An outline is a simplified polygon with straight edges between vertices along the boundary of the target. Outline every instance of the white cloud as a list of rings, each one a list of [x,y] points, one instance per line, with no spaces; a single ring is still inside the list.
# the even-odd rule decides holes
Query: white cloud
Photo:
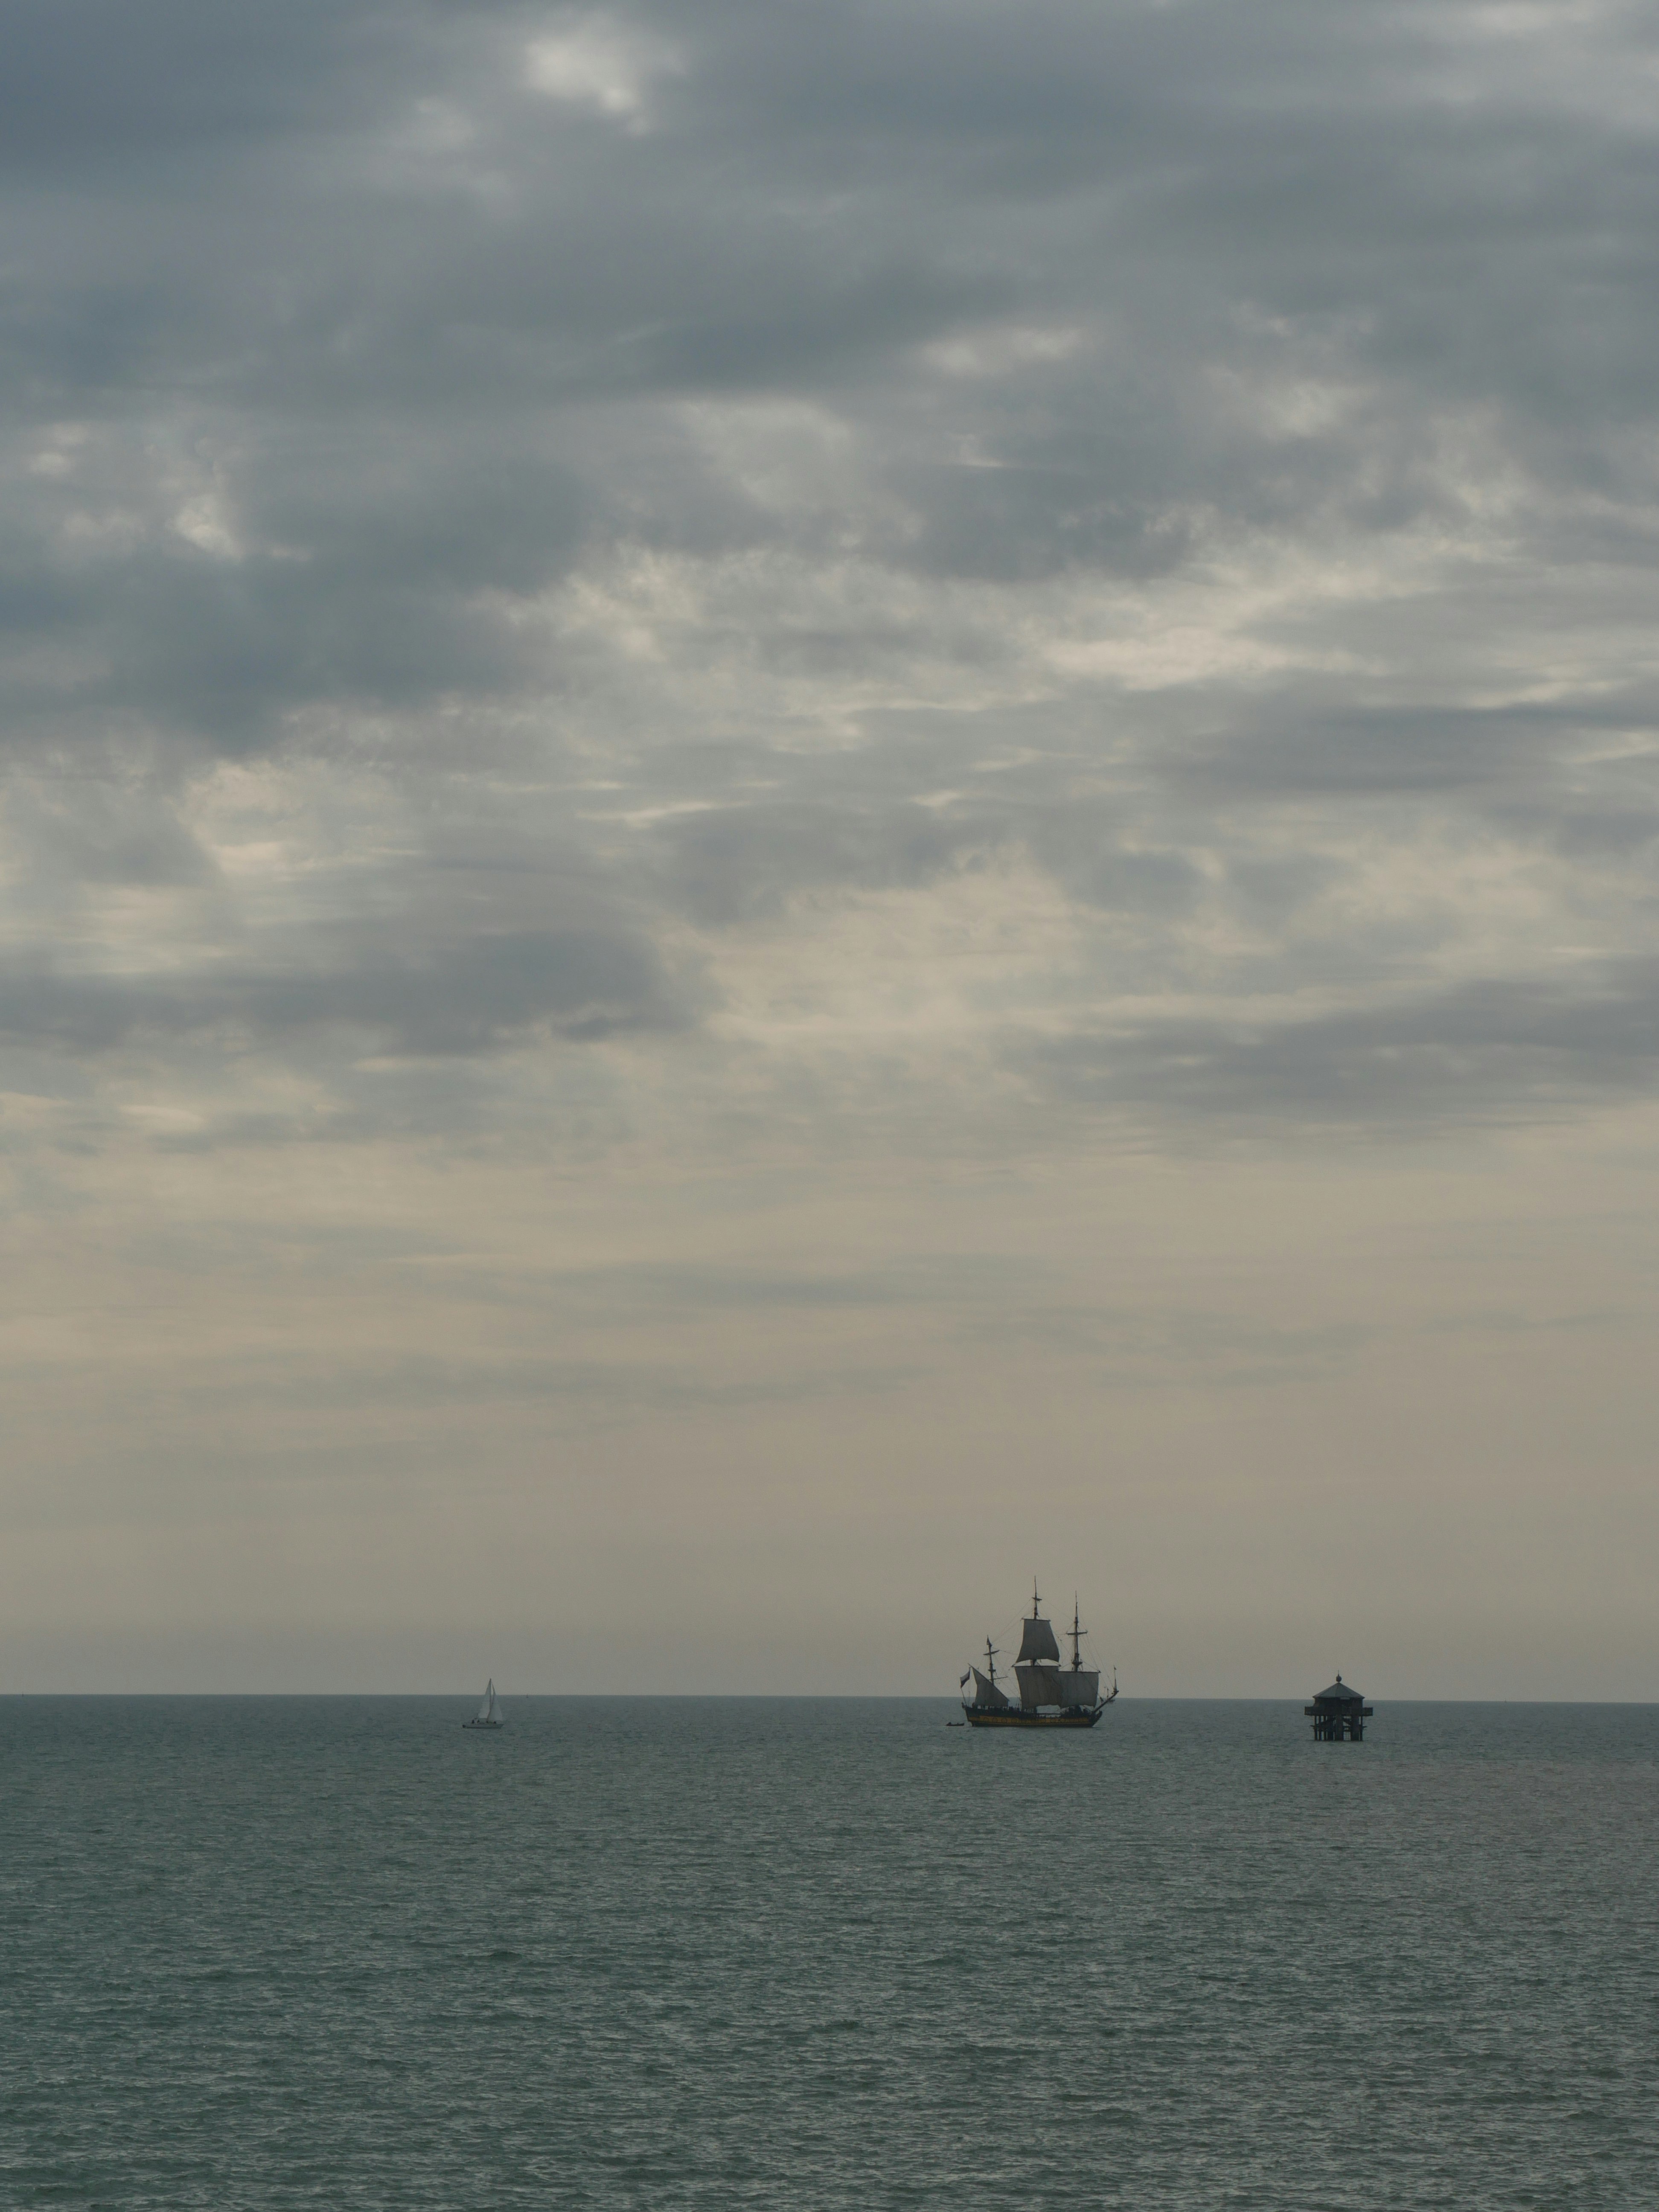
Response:
[[[641,132],[650,126],[650,97],[656,82],[684,67],[678,51],[667,43],[596,15],[569,29],[536,40],[526,50],[526,76],[532,88],[552,99],[592,111]]]
[[[171,526],[175,533],[198,549],[228,560],[238,557],[240,548],[220,501],[210,494],[187,500],[174,514]]]

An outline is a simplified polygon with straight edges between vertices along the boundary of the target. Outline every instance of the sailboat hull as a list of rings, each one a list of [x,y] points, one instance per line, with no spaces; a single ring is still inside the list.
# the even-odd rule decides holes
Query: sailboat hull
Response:
[[[475,1718],[461,1723],[462,1728],[467,1729],[489,1730],[498,1730],[503,1728],[505,1724],[501,1720],[483,1720]]]
[[[964,1707],[964,1718],[969,1726],[981,1728],[1048,1729],[1087,1729],[1096,1725],[1105,1709],[1104,1703],[1091,1710],[1062,1711],[1056,1712],[1027,1711],[1015,1707],[1002,1711],[978,1711],[971,1707]]]

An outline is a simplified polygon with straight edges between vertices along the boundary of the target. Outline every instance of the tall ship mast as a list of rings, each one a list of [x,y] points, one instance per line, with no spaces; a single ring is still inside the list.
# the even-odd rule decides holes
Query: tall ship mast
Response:
[[[1101,1695],[1099,1670],[1083,1668],[1079,1644],[1088,1632],[1081,1628],[1079,1607],[1075,1598],[1070,1665],[1064,1665],[1051,1623],[1041,1614],[1041,1600],[1034,1580],[1031,1613],[1023,1620],[1020,1649],[1013,1668],[1019,1698],[1013,1703],[997,1680],[994,1644],[987,1638],[987,1672],[972,1664],[961,1678],[964,1717],[974,1727],[1093,1727],[1118,1692],[1115,1671],[1109,1692]],[[972,1696],[966,1694],[971,1679]]]

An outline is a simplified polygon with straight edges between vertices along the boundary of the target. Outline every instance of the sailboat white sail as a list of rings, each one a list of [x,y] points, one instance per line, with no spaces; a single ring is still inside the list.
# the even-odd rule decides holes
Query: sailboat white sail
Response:
[[[463,1723],[466,1729],[499,1729],[504,1725],[492,1677],[489,1681],[483,1699],[475,1717]]]

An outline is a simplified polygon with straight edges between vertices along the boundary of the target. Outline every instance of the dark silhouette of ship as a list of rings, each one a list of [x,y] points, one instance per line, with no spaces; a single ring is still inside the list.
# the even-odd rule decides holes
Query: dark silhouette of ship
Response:
[[[1040,1598],[1034,1581],[1032,1613],[1022,1621],[1022,1640],[1014,1668],[1019,1702],[1012,1703],[996,1680],[995,1646],[987,1638],[987,1673],[972,1665],[960,1679],[964,1693],[971,1679],[974,1695],[962,1698],[965,1720],[974,1727],[1092,1728],[1118,1693],[1115,1670],[1110,1692],[1101,1696],[1099,1671],[1082,1667],[1079,1645],[1084,1635],[1075,1598],[1071,1665],[1063,1667],[1052,1625],[1040,1614]]]

